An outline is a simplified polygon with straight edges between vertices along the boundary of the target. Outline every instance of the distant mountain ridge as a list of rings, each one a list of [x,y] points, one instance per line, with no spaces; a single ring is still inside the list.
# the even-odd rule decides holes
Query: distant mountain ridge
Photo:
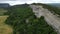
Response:
[[[55,7],[60,7],[60,3],[49,3],[47,4]]]
[[[0,3],[0,8],[7,8],[11,6],[7,3]]]

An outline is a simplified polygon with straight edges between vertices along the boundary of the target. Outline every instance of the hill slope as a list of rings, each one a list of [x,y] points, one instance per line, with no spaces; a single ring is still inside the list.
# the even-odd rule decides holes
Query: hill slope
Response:
[[[42,8],[48,9],[51,13],[60,15],[60,9],[56,7],[51,6],[51,5],[46,4],[36,3],[31,4],[34,5],[40,5],[44,7]]]
[[[44,18],[44,16],[41,16],[41,18],[37,18],[33,11],[33,9],[27,4],[21,4],[23,5],[18,5],[10,7],[8,12],[7,12],[9,15],[8,19],[5,21],[5,23],[13,27],[14,31],[13,29],[13,34],[57,34],[52,27],[48,25]]]
[[[55,15],[52,13],[50,13],[52,12],[47,9],[43,8],[43,6],[37,5],[30,5],[30,6],[33,10],[33,11],[37,17],[37,18],[41,18],[39,17],[44,16],[46,22],[51,26],[60,34],[60,18]]]

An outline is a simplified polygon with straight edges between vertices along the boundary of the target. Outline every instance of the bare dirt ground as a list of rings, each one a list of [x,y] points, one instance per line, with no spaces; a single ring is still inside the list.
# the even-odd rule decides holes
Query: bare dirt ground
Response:
[[[11,29],[13,28],[8,25],[4,23],[8,16],[0,16],[0,34],[12,34],[13,30]]]
[[[59,18],[48,10],[49,9],[45,9],[41,6],[35,5],[30,5],[30,6],[37,17],[37,18],[41,18],[39,17],[44,16],[46,21],[48,21],[46,22],[56,30],[58,34],[60,34],[60,18]],[[53,9],[52,8],[52,10],[53,10]]]

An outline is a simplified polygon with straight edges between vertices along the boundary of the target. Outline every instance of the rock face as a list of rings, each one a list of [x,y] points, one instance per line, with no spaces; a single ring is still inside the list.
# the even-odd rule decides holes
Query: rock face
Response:
[[[60,18],[59,18],[48,10],[48,9],[43,8],[43,6],[34,5],[30,5],[30,6],[38,19],[39,18],[42,16],[44,16],[46,21],[47,21],[48,24],[53,27],[58,34],[60,34]]]

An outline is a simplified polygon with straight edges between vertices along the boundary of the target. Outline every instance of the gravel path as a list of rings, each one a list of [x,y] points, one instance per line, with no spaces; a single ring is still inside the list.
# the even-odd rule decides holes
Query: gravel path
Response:
[[[60,18],[57,17],[57,15],[55,15],[48,10],[49,9],[45,9],[41,6],[35,5],[30,5],[30,6],[37,17],[37,18],[41,18],[39,17],[44,16],[46,21],[48,21],[46,22],[56,30],[58,34],[60,34]]]

